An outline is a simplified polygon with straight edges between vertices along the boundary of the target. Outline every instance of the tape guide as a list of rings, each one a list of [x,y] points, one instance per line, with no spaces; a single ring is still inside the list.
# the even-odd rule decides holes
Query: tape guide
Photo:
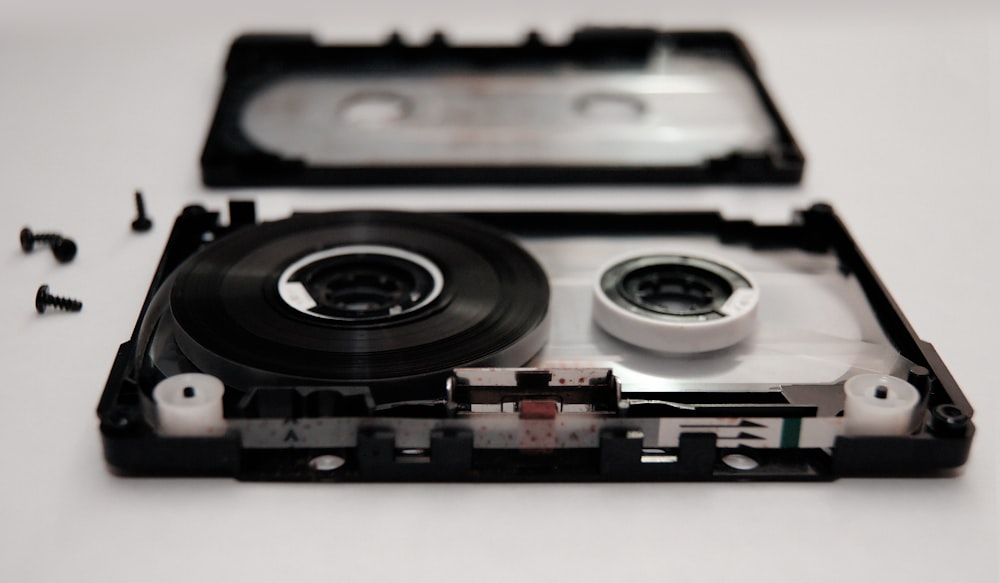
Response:
[[[413,213],[392,211],[301,212],[282,220],[258,222],[253,202],[231,201],[228,224],[219,212],[188,206],[176,221],[132,336],[119,350],[97,411],[106,460],[121,475],[215,475],[247,480],[314,481],[534,481],[829,480],[846,476],[950,475],[966,461],[974,432],[971,407],[933,347],[918,338],[829,204],[815,204],[784,225],[761,225],[708,212],[628,213],[554,212]]]

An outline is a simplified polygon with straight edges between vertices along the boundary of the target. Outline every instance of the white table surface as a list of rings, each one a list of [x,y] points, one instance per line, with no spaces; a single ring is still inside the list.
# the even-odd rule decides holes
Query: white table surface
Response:
[[[792,2],[657,1],[345,2],[140,3],[103,0],[76,3],[6,2],[0,9],[0,231],[9,239],[0,257],[0,371],[0,581],[515,581],[719,581],[990,581],[998,578],[997,414],[998,236],[1000,229],[1000,17],[990,2],[839,2],[820,7]],[[513,42],[532,26],[557,39],[586,23],[655,25],[664,28],[730,28],[740,33],[754,52],[768,87],[808,156],[805,180],[797,188],[566,188],[348,189],[322,193],[284,189],[232,192],[256,199],[265,218],[300,209],[376,206],[419,209],[522,208],[724,209],[728,215],[778,221],[815,200],[832,201],[921,337],[933,342],[975,407],[978,432],[966,470],[954,479],[846,479],[830,483],[435,485],[256,484],[223,479],[121,479],[104,469],[94,410],[117,347],[129,335],[173,218],[187,202],[222,208],[226,195],[201,187],[197,161],[222,78],[221,67],[231,37],[245,30],[315,31],[327,39],[377,41],[395,27],[416,40],[441,27],[459,41]],[[73,235],[81,250],[69,266],[21,253],[14,236],[23,224]],[[86,302],[83,314],[38,316],[33,309],[34,290],[42,282]],[[146,235],[132,234],[132,189],[142,187],[156,227]]]

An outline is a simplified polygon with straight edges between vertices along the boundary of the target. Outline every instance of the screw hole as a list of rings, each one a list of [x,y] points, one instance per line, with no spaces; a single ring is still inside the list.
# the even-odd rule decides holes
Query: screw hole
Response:
[[[745,471],[753,470],[759,467],[759,463],[749,456],[741,454],[730,454],[722,457],[722,462],[729,467],[736,470]]]
[[[194,387],[188,386],[184,387],[182,391],[183,397],[188,398],[194,398],[196,393]]]
[[[334,455],[322,455],[314,457],[310,460],[309,465],[313,470],[321,472],[331,472],[343,466],[346,462],[342,457]]]
[[[954,405],[946,404],[947,405],[942,405],[937,408],[938,413],[943,416],[949,418],[960,418],[964,416],[964,412],[960,409]]]

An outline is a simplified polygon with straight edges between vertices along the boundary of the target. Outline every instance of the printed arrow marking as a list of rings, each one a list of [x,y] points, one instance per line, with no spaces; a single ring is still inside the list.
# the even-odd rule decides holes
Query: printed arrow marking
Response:
[[[298,441],[298,437],[294,431],[295,430],[289,430],[284,439],[285,442],[291,441],[296,442]]]
[[[765,447],[779,447],[782,421],[765,419],[754,421],[743,418],[689,418],[683,420],[677,419],[661,420],[657,441],[661,446],[674,447],[681,436],[687,433],[701,432],[714,434],[719,446],[727,448],[742,447],[758,448]]]
[[[717,436],[717,440],[741,440],[746,439],[761,440],[765,440],[766,437],[756,435],[745,432],[741,432],[736,436],[729,437]]]

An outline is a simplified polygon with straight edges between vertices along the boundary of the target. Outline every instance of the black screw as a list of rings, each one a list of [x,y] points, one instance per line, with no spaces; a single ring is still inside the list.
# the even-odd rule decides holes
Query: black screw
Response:
[[[73,260],[77,252],[77,247],[74,241],[55,233],[33,233],[30,228],[26,227],[20,231],[20,242],[22,249],[26,252],[32,252],[36,243],[41,243],[48,244],[51,248],[56,259],[61,263],[66,263]]]
[[[137,211],[137,218],[132,222],[131,227],[133,231],[140,232],[150,231],[153,222],[147,217],[143,197],[141,191],[137,190],[135,193],[135,199]]]
[[[49,285],[43,284],[37,290],[35,301],[36,310],[40,313],[44,313],[48,306],[72,312],[79,312],[82,308],[82,304],[79,300],[54,296],[49,293]]]

